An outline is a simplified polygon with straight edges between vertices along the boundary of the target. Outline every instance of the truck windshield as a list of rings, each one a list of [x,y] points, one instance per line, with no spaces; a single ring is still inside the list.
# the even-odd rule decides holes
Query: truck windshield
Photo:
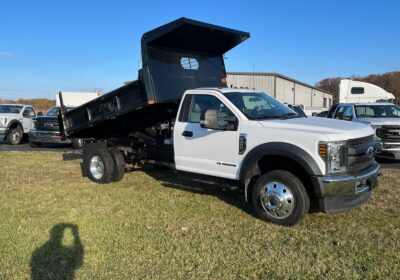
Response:
[[[59,108],[57,107],[53,107],[47,111],[45,115],[48,116],[58,116]]]
[[[60,107],[53,107],[51,108],[47,111],[45,115],[48,116],[56,116],[54,117],[58,116]],[[70,109],[74,109],[71,107],[67,107],[67,111],[72,110]]]
[[[356,116],[359,118],[400,118],[400,107],[397,105],[356,105],[355,108]]]
[[[21,111],[23,107],[24,106],[14,105],[0,105],[0,113],[10,113],[19,114]]]
[[[284,118],[303,117],[298,114],[286,106],[275,99],[262,92],[229,92],[224,95],[248,118],[253,120],[256,119],[267,119]]]

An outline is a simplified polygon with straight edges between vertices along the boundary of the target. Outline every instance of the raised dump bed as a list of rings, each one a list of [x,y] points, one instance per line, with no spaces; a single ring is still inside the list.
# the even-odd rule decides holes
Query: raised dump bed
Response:
[[[138,131],[162,121],[174,117],[181,98],[185,90],[203,87],[226,87],[226,75],[223,54],[250,37],[249,33],[226,28],[184,18],[181,18],[144,34],[141,39],[142,59],[142,67],[139,71],[138,79],[68,112],[62,111],[63,132],[67,137],[104,139],[115,137],[127,136],[133,132]]]

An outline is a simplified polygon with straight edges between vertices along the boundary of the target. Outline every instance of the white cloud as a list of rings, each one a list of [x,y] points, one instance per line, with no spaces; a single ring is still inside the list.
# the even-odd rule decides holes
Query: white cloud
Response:
[[[8,51],[4,51],[0,50],[0,57],[9,57],[15,55],[13,53]]]

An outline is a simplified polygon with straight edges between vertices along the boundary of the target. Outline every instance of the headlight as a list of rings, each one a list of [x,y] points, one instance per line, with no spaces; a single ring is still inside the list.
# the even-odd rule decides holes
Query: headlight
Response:
[[[324,161],[325,161],[327,174],[338,173],[346,171],[347,163],[347,156],[348,150],[345,141],[339,141],[335,142],[319,142],[319,154]]]
[[[7,118],[5,117],[0,117],[0,127],[6,127],[7,123]]]

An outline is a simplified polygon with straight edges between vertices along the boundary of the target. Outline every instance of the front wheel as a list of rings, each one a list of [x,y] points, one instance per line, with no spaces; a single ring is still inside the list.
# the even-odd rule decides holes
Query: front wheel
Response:
[[[306,189],[300,180],[290,172],[282,170],[274,170],[262,175],[256,182],[252,191],[252,202],[257,214],[262,220],[286,226],[292,226],[299,222],[309,210],[310,202]]]
[[[18,145],[21,143],[23,135],[23,132],[21,128],[19,128],[21,127],[11,128],[7,136],[7,142],[11,145]]]

